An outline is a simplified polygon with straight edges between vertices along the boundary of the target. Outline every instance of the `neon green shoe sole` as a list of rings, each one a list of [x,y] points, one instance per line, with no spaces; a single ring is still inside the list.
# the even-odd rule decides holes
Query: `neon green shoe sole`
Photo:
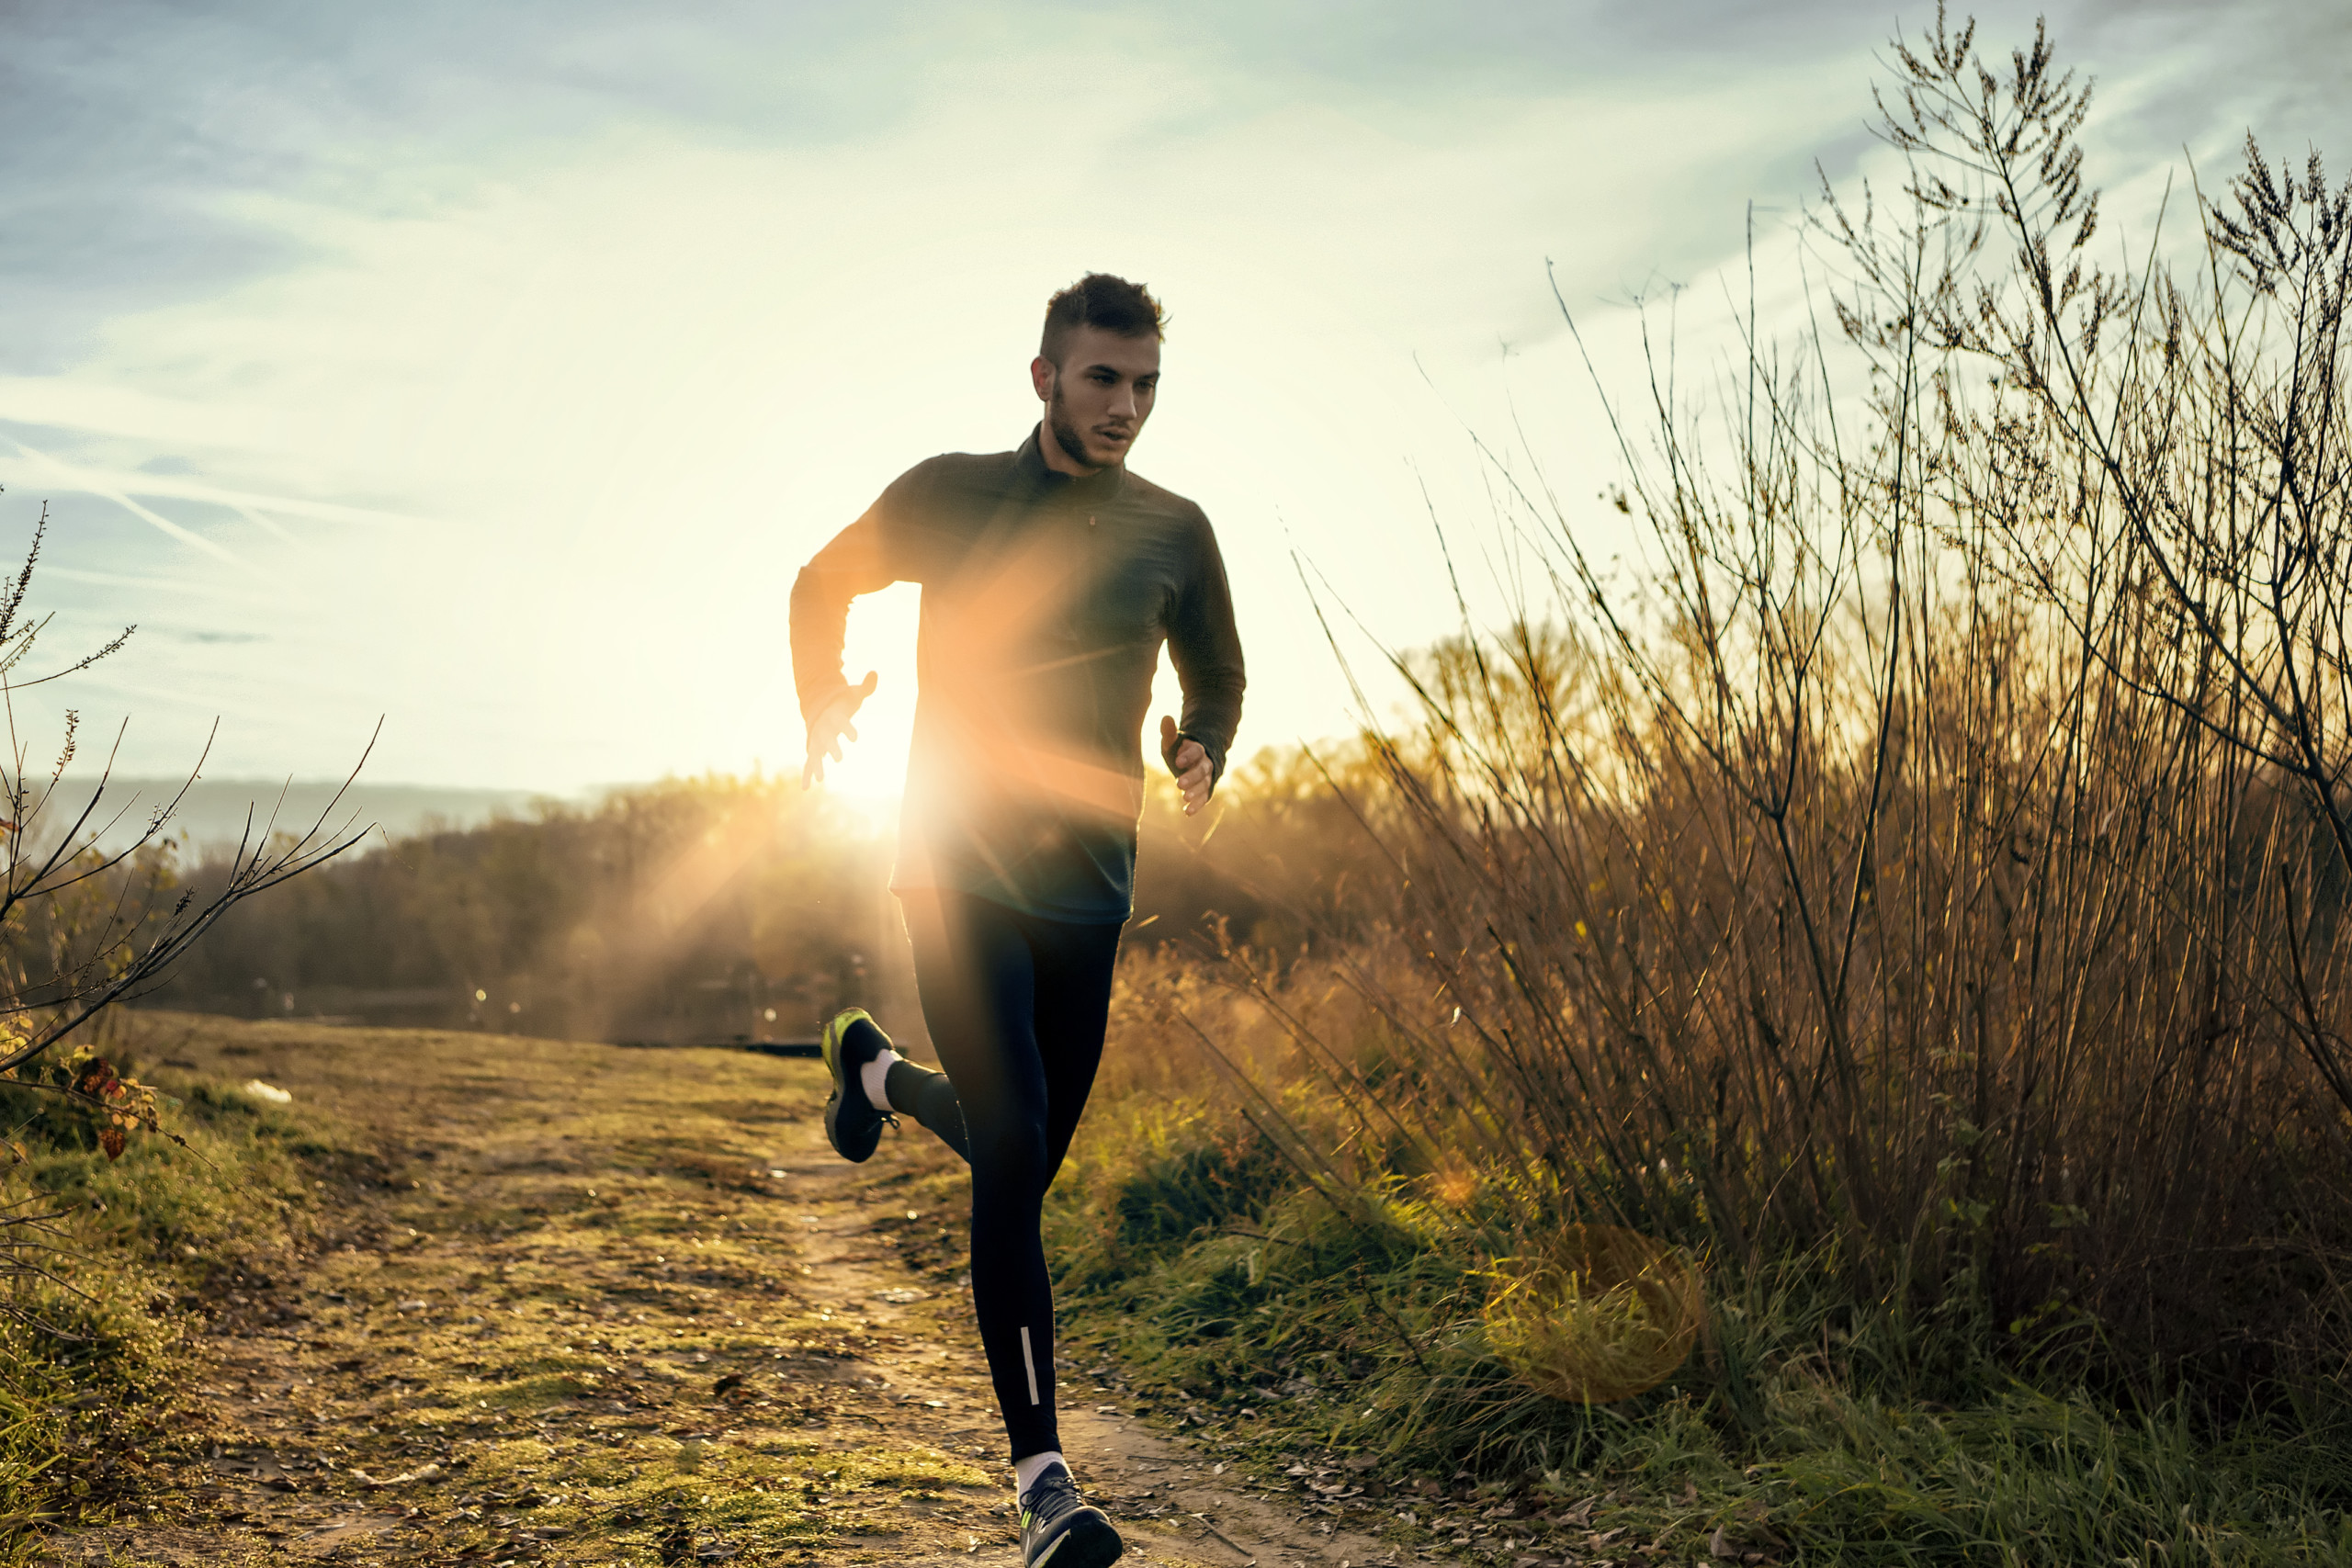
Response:
[[[874,1107],[866,1097],[860,1076],[862,1068],[890,1043],[863,1009],[848,1009],[827,1023],[820,1039],[820,1054],[833,1085],[824,1111],[824,1126],[831,1146],[848,1161],[862,1163],[875,1152],[883,1124],[896,1121],[888,1111]]]

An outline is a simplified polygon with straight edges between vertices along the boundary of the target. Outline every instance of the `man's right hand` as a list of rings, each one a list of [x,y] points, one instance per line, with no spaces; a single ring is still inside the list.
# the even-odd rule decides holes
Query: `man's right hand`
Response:
[[[844,741],[854,741],[859,736],[853,721],[856,711],[877,686],[877,673],[870,671],[857,686],[843,686],[822,704],[808,720],[806,755],[803,771],[804,790],[823,781],[825,760],[842,761]]]

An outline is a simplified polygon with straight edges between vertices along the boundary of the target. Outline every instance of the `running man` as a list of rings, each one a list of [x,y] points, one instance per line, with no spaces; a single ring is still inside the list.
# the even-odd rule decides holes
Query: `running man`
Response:
[[[837,1152],[856,1162],[873,1154],[883,1122],[909,1115],[955,1148],[972,1167],[971,1285],[978,1329],[1008,1434],[1026,1568],[1103,1568],[1124,1551],[1108,1517],[1083,1501],[1061,1452],[1055,1415],[1052,1302],[1040,1234],[1041,1202],[1078,1125],[1103,1047],[1116,947],[1129,914],[1143,786],[1142,733],[1161,644],[1166,643],[1183,691],[1182,719],[1160,718],[1159,747],[1192,815],[1209,800],[1238,724],[1245,681],[1226,573],[1202,509],[1126,471],[1127,456],[1155,404],[1164,315],[1143,287],[1097,273],[1052,296],[1031,378],[1044,417],[1016,452],[935,457],[907,471],[800,572],[791,598],[791,654],[808,738],[805,785],[857,735],[852,720],[877,678],[850,685],[841,663],[849,602],[900,580],[922,582],[916,714],[894,887],[902,904],[924,1019],[944,1074],[906,1061],[863,1010],[846,1011],[826,1028],[823,1053],[833,1082],[825,1123]]]

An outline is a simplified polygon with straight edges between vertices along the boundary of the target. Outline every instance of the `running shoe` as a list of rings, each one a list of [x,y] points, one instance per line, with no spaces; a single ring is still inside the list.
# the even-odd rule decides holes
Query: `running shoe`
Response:
[[[1084,1501],[1068,1468],[1057,1464],[1049,1466],[1020,1500],[1020,1522],[1023,1568],[1107,1568],[1124,1554],[1124,1543],[1105,1514]]]
[[[863,1009],[849,1009],[833,1018],[821,1033],[820,1054],[833,1084],[824,1112],[824,1125],[830,1141],[838,1153],[852,1162],[864,1162],[875,1152],[884,1122],[897,1124],[887,1108],[876,1108],[868,1100],[861,1078],[861,1069],[890,1043],[888,1039]]]

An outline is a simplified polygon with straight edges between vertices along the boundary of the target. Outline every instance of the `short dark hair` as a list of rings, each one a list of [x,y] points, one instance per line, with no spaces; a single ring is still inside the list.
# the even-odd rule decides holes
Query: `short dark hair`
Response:
[[[1045,320],[1040,355],[1058,367],[1070,333],[1079,327],[1093,327],[1122,336],[1164,339],[1165,314],[1159,301],[1143,286],[1112,275],[1092,273],[1051,296]]]

